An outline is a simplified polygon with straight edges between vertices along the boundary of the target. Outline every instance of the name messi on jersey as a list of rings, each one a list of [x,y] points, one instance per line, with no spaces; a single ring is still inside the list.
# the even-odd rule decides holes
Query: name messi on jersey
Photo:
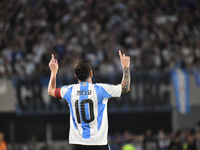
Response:
[[[83,90],[81,91],[77,91],[77,95],[91,95],[91,90]]]

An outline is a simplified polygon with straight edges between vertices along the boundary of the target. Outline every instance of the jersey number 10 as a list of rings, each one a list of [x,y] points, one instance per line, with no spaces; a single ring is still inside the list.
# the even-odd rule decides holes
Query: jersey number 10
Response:
[[[79,110],[79,100],[76,100],[75,103],[75,108],[77,120],[80,125],[81,123],[81,118],[79,117],[82,117],[82,120],[86,123],[90,123],[94,120],[94,116],[93,101],[90,99],[85,99],[81,101],[80,106],[81,107]],[[90,116],[90,118],[88,119],[86,118],[86,111],[88,111],[88,110],[85,109],[85,104],[87,104],[89,108],[89,111],[87,114],[91,115]]]

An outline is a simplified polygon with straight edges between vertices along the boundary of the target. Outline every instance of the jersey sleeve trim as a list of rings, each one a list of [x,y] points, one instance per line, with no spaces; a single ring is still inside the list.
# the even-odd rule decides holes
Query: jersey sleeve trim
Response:
[[[54,91],[54,94],[55,98],[62,99],[60,91],[61,89],[60,88],[56,88]]]

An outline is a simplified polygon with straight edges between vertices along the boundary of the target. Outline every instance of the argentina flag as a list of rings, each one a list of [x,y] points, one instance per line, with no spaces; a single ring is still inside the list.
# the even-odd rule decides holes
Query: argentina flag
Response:
[[[195,77],[196,83],[199,88],[200,86],[200,71],[195,70],[193,71],[192,71]]]
[[[187,71],[179,69],[175,69],[177,70],[172,71],[172,78],[174,86],[175,94],[176,98],[177,108],[180,113],[185,114],[190,112],[190,108],[189,91],[189,76]]]

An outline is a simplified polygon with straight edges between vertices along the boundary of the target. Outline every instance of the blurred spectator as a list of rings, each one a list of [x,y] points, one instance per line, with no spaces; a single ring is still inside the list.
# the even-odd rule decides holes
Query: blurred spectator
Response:
[[[0,58],[0,77],[4,75],[6,72],[6,70],[4,64],[4,60],[1,56]]]
[[[115,133],[114,137],[109,139],[111,140],[109,142],[111,146],[112,150],[121,150],[121,149],[123,145],[123,136],[119,133]]]
[[[195,134],[196,143],[197,149],[198,150],[200,149],[200,130],[198,130]]]
[[[122,148],[122,150],[136,150],[136,148],[131,144],[125,144]]]
[[[16,58],[15,64],[14,65],[14,69],[17,74],[21,76],[24,76],[25,74],[25,69],[26,63],[22,56],[21,55],[17,55]]]
[[[7,150],[7,145],[4,139],[4,135],[2,131],[0,131],[0,150]]]
[[[158,132],[157,138],[158,140],[159,150],[165,150],[169,145],[170,141],[166,134],[165,133],[163,129],[160,129]]]
[[[129,131],[125,131],[124,134],[124,143],[127,144],[131,144],[133,140],[133,136]]]
[[[29,53],[26,57],[26,62],[27,60],[25,67],[25,74],[28,76],[30,76],[34,74],[35,72],[36,66],[34,62],[33,61],[33,56],[30,54]]]
[[[200,122],[199,120],[195,128],[195,131],[200,131]]]
[[[157,140],[153,138],[152,131],[149,129],[148,129],[145,134],[144,140],[143,143],[143,150],[157,150],[158,148],[158,141]]]
[[[187,145],[188,143],[187,150],[197,150],[196,141],[194,135],[190,135],[188,138]]]
[[[37,138],[34,136],[32,136],[30,140],[28,142],[28,149],[31,150],[38,150],[37,145]]]
[[[143,142],[143,135],[135,135],[133,138],[132,144],[133,142],[133,144],[136,149],[137,150],[143,150],[143,144],[142,146]]]
[[[178,135],[173,138],[175,139],[172,139],[172,140],[169,146],[168,145],[168,150],[182,150],[182,146],[180,142],[180,137]]]
[[[33,134],[32,136],[28,141],[26,144],[22,145],[21,149],[24,150],[40,150],[40,149],[37,145],[37,139]]]

